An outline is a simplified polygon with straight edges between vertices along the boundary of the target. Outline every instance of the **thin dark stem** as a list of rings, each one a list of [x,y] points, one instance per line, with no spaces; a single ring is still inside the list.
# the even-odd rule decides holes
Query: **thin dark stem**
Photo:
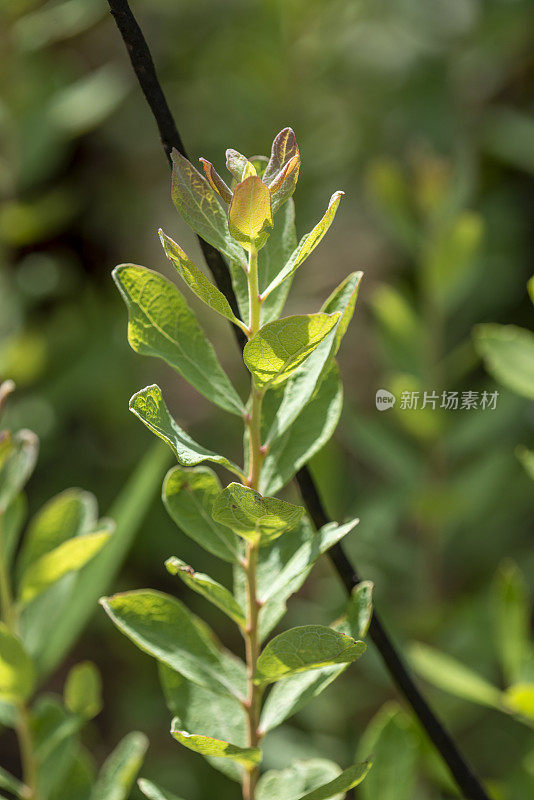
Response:
[[[410,675],[407,668],[375,612],[369,630],[370,637],[377,648],[391,677],[406,700],[449,769],[465,800],[491,800],[479,781],[449,734],[431,709]],[[107,0],[128,51],[132,65],[158,126],[168,161],[173,147],[188,157],[157,76],[148,45],[126,0]],[[200,244],[217,286],[226,296],[237,315],[237,304],[227,267],[219,252],[199,237]],[[324,510],[316,487],[308,468],[304,466],[296,476],[302,496],[312,520],[319,527],[330,521]],[[332,562],[349,594],[360,579],[339,542],[330,552]],[[244,333],[236,327],[232,326],[241,348],[245,342]]]

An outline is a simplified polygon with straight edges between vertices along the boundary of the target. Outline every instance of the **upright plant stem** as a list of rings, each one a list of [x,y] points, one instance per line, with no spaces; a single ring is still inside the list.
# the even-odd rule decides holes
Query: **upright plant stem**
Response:
[[[460,791],[467,800],[490,800],[489,796],[452,738],[427,702],[403,661],[392,640],[379,622],[374,623],[372,617],[370,634],[387,670],[448,768]],[[187,155],[158,78],[148,45],[129,5],[128,0],[108,0],[109,6],[128,52],[131,63],[160,132],[166,156],[170,162],[169,148],[176,148],[183,156]],[[235,314],[238,308],[228,269],[220,253],[202,238],[198,238],[208,266],[218,287],[228,300]],[[320,504],[317,488],[306,465],[297,472],[297,481],[304,500],[312,519],[323,518],[326,523],[330,521],[321,506],[321,513],[315,518],[314,512]],[[359,580],[354,567],[349,560],[341,544],[337,543],[331,551],[331,560],[349,594]],[[239,345],[243,347],[246,340],[243,332],[238,327],[232,326]]]
[[[247,713],[248,743],[250,747],[256,747],[259,742],[258,728],[261,699],[261,690],[254,682],[260,647],[258,626],[260,605],[257,595],[257,568],[259,545],[255,541],[247,544],[245,569],[247,593],[247,617],[245,633],[246,656],[248,680]],[[264,455],[261,444],[261,415],[263,396],[263,391],[258,389],[252,379],[249,405],[250,409],[245,422],[248,430],[249,464],[248,486],[254,489],[258,489]],[[260,328],[261,305],[258,288],[258,252],[254,249],[250,253],[247,277],[249,290],[249,337],[252,338]],[[246,771],[243,783],[243,800],[253,800],[258,776],[258,768]]]

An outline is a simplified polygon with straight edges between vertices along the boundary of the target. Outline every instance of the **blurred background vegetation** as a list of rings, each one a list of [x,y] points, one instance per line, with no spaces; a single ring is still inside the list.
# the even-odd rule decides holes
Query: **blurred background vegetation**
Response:
[[[303,163],[296,199],[298,233],[304,233],[322,214],[331,193],[341,187],[346,193],[332,232],[297,277],[287,311],[313,311],[350,270],[365,270],[356,316],[340,354],[346,402],[340,429],[312,465],[329,511],[338,519],[357,513],[362,522],[346,544],[362,575],[375,581],[377,603],[389,625],[428,678],[436,669],[412,642],[430,643],[499,688],[506,687],[498,596],[514,595],[524,629],[534,570],[532,483],[513,451],[533,437],[533,404],[494,382],[478,356],[472,333],[476,323],[495,322],[531,327],[532,309],[525,285],[532,272],[534,141],[534,7],[531,0],[248,0],[141,0],[134,4],[192,159],[204,154],[222,171],[226,146],[250,155],[267,150],[275,132],[289,124],[297,131]],[[28,489],[31,510],[68,485],[92,490],[104,513],[153,441],[127,410],[129,395],[149,382],[164,385],[176,416],[199,440],[231,452],[239,447],[237,432],[163,364],[135,356],[126,342],[126,312],[109,276],[114,264],[130,260],[171,274],[155,233],[160,225],[193,255],[199,249],[170,203],[168,166],[104,0],[2,1],[0,29],[0,376],[13,378],[19,387],[5,415],[5,425],[35,429],[41,439],[41,459]],[[367,724],[396,694],[371,647],[356,667],[267,741],[267,768],[318,754],[347,764],[358,747],[390,746],[411,778],[406,799],[433,800],[456,795],[411,721],[393,705],[386,706],[361,740]],[[236,787],[172,741],[154,663],[128,644],[97,610],[65,668],[48,681],[51,691],[62,685],[68,665],[85,658],[95,661],[104,674],[105,707],[85,736],[98,761],[124,733],[135,728],[146,732],[152,741],[143,773],[191,800],[216,794],[223,800],[236,796]],[[522,800],[534,795],[534,700],[520,708],[524,719],[497,710],[466,686],[464,674],[453,694],[424,684],[434,703],[499,800]],[[147,586],[185,593],[166,573],[162,561],[173,553],[216,577],[220,566],[175,528],[157,496],[113,589]],[[375,410],[376,389],[500,392],[496,410]],[[288,624],[332,621],[343,605],[343,592],[326,560],[289,607]],[[237,385],[246,385],[232,337],[224,322],[199,313]],[[209,620],[226,644],[241,646],[218,612],[190,593],[186,602]],[[383,800],[376,785],[365,783],[358,797]],[[16,770],[15,748],[5,736],[6,766]],[[526,656],[521,681],[534,681]],[[450,663],[439,674],[455,676]]]

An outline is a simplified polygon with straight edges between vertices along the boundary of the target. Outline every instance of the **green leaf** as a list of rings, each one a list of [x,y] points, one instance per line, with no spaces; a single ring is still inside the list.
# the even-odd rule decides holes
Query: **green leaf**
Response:
[[[505,692],[503,697],[503,701],[505,705],[512,713],[517,714],[530,721],[534,721],[534,683],[519,682],[509,687]]]
[[[529,620],[530,614],[528,592],[524,577],[518,566],[513,561],[508,561],[501,566],[498,572],[494,588],[496,603],[496,640],[506,684],[516,683],[520,680],[522,669],[529,652],[530,646]]]
[[[204,548],[216,556],[226,561],[235,562],[240,558],[239,542],[235,534],[226,527],[215,522],[212,517],[212,511],[215,500],[222,490],[219,480],[214,472],[209,468],[200,466],[189,470],[178,466],[172,468],[165,477],[162,491],[163,501],[169,514],[176,524],[189,536]]]
[[[216,693],[186,679],[164,664],[159,664],[160,679],[167,705],[173,716],[179,719],[179,728],[193,730],[200,734],[232,742],[241,747],[247,746],[247,717],[243,705],[235,696]],[[210,764],[236,782],[241,782],[243,775],[242,767],[231,760],[207,757]]]
[[[106,530],[71,538],[33,562],[22,576],[19,593],[21,602],[26,605],[52,584],[58,581],[68,573],[79,570],[95,556],[110,539],[110,532]]]
[[[271,198],[269,190],[258,176],[249,176],[235,186],[229,209],[228,224],[230,233],[246,250],[259,249],[265,243],[269,230],[273,224],[271,206]]]
[[[289,258],[296,246],[295,213],[294,203],[290,199],[273,217],[273,229],[258,255],[260,291],[264,290],[280,271],[282,267]],[[291,280],[286,280],[263,301],[261,309],[261,318],[262,324],[278,319],[281,313],[291,286]],[[246,275],[241,268],[238,278],[244,285],[242,292],[247,301],[248,297]]]
[[[183,279],[196,296],[217,313],[247,332],[246,325],[235,316],[226,297],[217,289],[195,265],[178,245],[160,229],[159,234],[165,253]]]
[[[133,350],[140,354],[162,358],[198,391],[218,406],[233,414],[242,415],[245,407],[219,362],[215,352],[185,300],[174,284],[156,272],[133,264],[122,264],[113,270],[113,278],[128,308],[128,340]]]
[[[145,779],[140,779],[138,782],[139,790],[150,800],[182,800],[176,796],[176,795]]]
[[[270,157],[262,177],[264,182],[268,185],[273,181],[291,159],[300,154],[299,150],[294,132],[290,127],[286,127],[277,134],[272,144]]]
[[[244,254],[242,248],[230,237],[226,215],[219,202],[216,194],[207,181],[190,162],[173,149],[172,156],[173,163],[172,182],[172,199],[179,213],[187,223],[198,235],[224,254],[229,260],[244,261]]]
[[[151,385],[133,395],[129,405],[131,411],[156,435],[168,444],[174,452],[180,464],[184,466],[192,466],[206,461],[210,461],[220,464],[242,478],[241,470],[234,464],[226,458],[207,449],[195,442],[177,423],[171,416],[163,399],[160,388],[156,385]]]
[[[38,454],[39,444],[37,436],[31,431],[23,429],[14,434],[4,430],[0,435],[0,514],[4,513],[7,508],[25,485],[34,469]]]
[[[374,585],[371,581],[362,581],[355,586],[351,593],[351,597],[348,604],[346,630],[343,628],[344,632],[348,633],[356,638],[362,639],[366,636],[371,621],[373,609],[372,600]]]
[[[92,719],[99,714],[102,708],[102,683],[100,674],[97,668],[92,662],[86,661],[75,665],[68,674],[64,690],[64,700],[67,710],[86,719]]]
[[[255,684],[262,685],[274,682],[282,678],[312,669],[343,663],[351,663],[361,656],[366,648],[365,644],[348,636],[321,625],[306,625],[283,632],[270,641],[263,650],[258,660]]]
[[[268,569],[259,586],[259,598],[264,605],[273,598],[288,597],[287,591],[294,592],[300,587],[320,556],[326,552],[352,530],[360,521],[356,518],[340,525],[333,522],[324,526],[301,544],[292,555],[286,555],[278,561],[274,560],[274,568]]]
[[[91,759],[83,748],[79,747],[78,752],[73,755],[70,764],[62,781],[48,797],[48,800],[90,800],[91,793],[95,778],[95,771]]]
[[[116,626],[143,651],[172,668],[190,680],[212,690],[241,697],[245,692],[245,681],[244,666],[235,660],[229,666],[215,640],[206,627],[178,600],[160,592],[139,590],[101,599],[101,604]]]
[[[226,150],[226,167],[238,184],[243,181],[248,177],[252,176],[256,174],[256,170],[253,164],[243,155],[237,151],[231,148]]]
[[[359,744],[357,758],[373,752],[373,767],[361,789],[363,800],[413,800],[417,775],[418,741],[413,725],[408,717],[396,703],[389,703],[381,709],[373,719],[364,733]]]
[[[244,360],[247,367],[252,374],[258,387],[273,387],[281,385],[305,360],[336,325],[340,316],[339,313],[331,315],[320,313],[287,317],[267,324],[244,346]]]
[[[410,659],[416,671],[427,680],[439,688],[456,696],[476,703],[494,708],[501,708],[501,693],[498,689],[476,673],[451,657],[423,644],[417,643],[411,646],[409,653]]]
[[[336,363],[332,362],[327,374],[321,382],[316,393],[303,409],[286,432],[275,440],[269,450],[262,469],[260,485],[260,490],[265,494],[275,494],[292,479],[296,472],[318,452],[331,437],[337,427],[343,404],[343,389]]]
[[[313,395],[319,382],[325,375],[330,361],[337,353],[343,336],[353,315],[362,273],[358,272],[350,275],[341,283],[327,300],[320,311],[327,313],[342,313],[338,323],[312,354],[295,372],[285,385],[282,399],[265,440],[265,444],[269,445],[289,428]]]
[[[10,569],[13,561],[27,513],[27,502],[25,494],[21,492],[10,503],[5,510],[3,516],[0,531],[0,551],[7,569]]]
[[[330,227],[334,219],[340,200],[344,193],[339,191],[331,196],[328,207],[323,217],[313,229],[301,239],[299,243],[284,266],[279,273],[271,282],[262,294],[262,298],[265,298],[282,283],[286,279],[292,277],[298,268],[320,243]]]
[[[92,793],[91,800],[127,800],[140,768],[141,768],[148,745],[148,739],[142,733],[134,732],[124,737],[103,765]]]
[[[79,572],[70,576],[70,583],[65,600],[53,614],[48,613],[45,626],[43,617],[36,622],[41,634],[37,657],[41,673],[48,673],[61,661],[77,638],[89,618],[93,614],[99,598],[109,587],[133,541],[134,536],[142,524],[148,509],[161,484],[162,474],[169,464],[170,452],[158,441],[147,452],[139,462],[110,509],[110,516],[116,523],[115,530],[107,545]],[[27,607],[23,612],[23,618],[33,613],[42,602],[44,594],[38,602]]]
[[[19,576],[32,564],[47,553],[53,550],[68,539],[91,532],[96,527],[98,509],[95,497],[91,493],[75,488],[64,491],[54,497],[45,504],[30,522],[24,538],[24,543],[16,565]]]
[[[262,496],[259,492],[237,483],[232,483],[223,490],[214,503],[212,513],[214,520],[226,526],[249,542],[256,544],[265,545],[296,526],[304,513],[304,508],[275,498]]]
[[[520,445],[516,447],[515,454],[518,459],[519,460],[528,476],[534,481],[534,451],[529,449],[524,446]]]
[[[340,775],[341,769],[334,762],[324,759],[317,758],[304,761],[297,761],[288,768],[281,771],[272,770],[264,774],[259,780],[256,791],[256,800],[297,800],[303,793],[308,792],[335,778]],[[342,800],[346,796],[342,793],[335,796],[335,800]]]
[[[484,360],[487,369],[496,380],[518,394],[530,399],[534,399],[534,332],[512,325],[483,324],[476,326],[474,335],[476,348]]]
[[[5,624],[0,622],[0,701],[14,703],[28,700],[33,690],[35,682],[35,674],[34,667],[21,642],[15,635],[11,633]]]
[[[23,783],[22,783],[7,771],[0,767],[0,788],[5,789],[19,797],[23,797],[25,788]]]
[[[81,725],[81,720],[68,715],[60,700],[53,695],[45,695],[38,698],[32,711],[32,731],[35,750],[35,758],[39,765],[38,778],[38,788],[40,796],[48,798],[59,792],[67,777],[78,751],[79,746],[77,734]]]
[[[343,664],[314,669],[288,677],[275,684],[267,698],[262,711],[260,723],[260,729],[262,733],[266,733],[280,725],[284,721],[296,713],[304,706],[325,690],[347,668],[348,664]]]
[[[244,627],[246,623],[245,614],[229,590],[206,574],[197,572],[181,560],[175,557],[170,557],[165,563],[166,568],[171,574],[179,576],[184,583],[210,601],[236,622],[239,626]]]
[[[372,766],[372,762],[367,761],[348,768],[330,782],[300,797],[298,800],[326,800],[340,794],[342,795],[362,782],[365,778]]]
[[[249,769],[253,768],[261,762],[261,749],[248,747],[242,748],[234,745],[228,742],[206,736],[191,733],[178,729],[179,721],[173,720],[171,731],[172,736],[180,743],[189,749],[206,757],[229,758],[242,764]]]

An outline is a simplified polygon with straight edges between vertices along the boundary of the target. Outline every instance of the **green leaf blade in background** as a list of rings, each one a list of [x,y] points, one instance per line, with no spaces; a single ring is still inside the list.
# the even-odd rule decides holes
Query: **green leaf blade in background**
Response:
[[[129,796],[143,762],[145,754],[148,748],[148,739],[141,733],[135,732],[126,736],[119,744],[103,765],[91,795],[91,800],[126,800]]]
[[[524,576],[516,564],[511,561],[507,561],[499,568],[494,585],[494,593],[496,609],[496,643],[506,685],[511,685],[521,680],[523,667],[529,656],[531,647],[530,642],[530,614],[528,592]]]
[[[338,765],[326,759],[316,758],[307,760],[297,761],[289,767],[281,771],[271,770],[262,775],[258,783],[256,794],[256,800],[297,800],[305,793],[310,791],[339,776],[342,771]],[[344,793],[333,796],[335,800],[343,800]]]
[[[139,779],[138,784],[140,791],[150,800],[182,800],[176,796],[176,795],[146,779]]]
[[[187,748],[204,756],[208,756],[212,758],[229,758],[241,764],[249,769],[253,768],[261,762],[261,751],[259,748],[241,747],[236,746],[228,742],[202,735],[194,734],[178,729],[179,721],[174,720],[171,727],[171,734],[175,740]]]
[[[184,466],[194,466],[205,461],[211,461],[225,467],[242,478],[242,473],[238,467],[225,457],[205,448],[197,443],[184,431],[180,427],[170,414],[162,396],[160,388],[156,385],[150,385],[136,393],[130,400],[130,410],[157,436],[167,443],[173,450],[180,464]]]
[[[327,800],[338,795],[342,795],[351,789],[359,785],[364,780],[372,766],[372,762],[367,761],[362,763],[354,765],[345,770],[338,776],[329,782],[298,798],[298,800]]]
[[[160,229],[159,234],[165,253],[185,282],[198,298],[214,311],[245,331],[247,327],[235,316],[226,297],[217,289],[189,258],[179,245],[170,238]]]
[[[23,429],[14,434],[5,432],[0,443],[0,513],[4,513],[8,507],[24,486],[32,473],[36,463],[39,449],[39,442],[37,436],[31,431]]]
[[[92,719],[99,714],[102,708],[102,681],[99,671],[92,662],[86,661],[75,665],[70,671],[67,677],[64,689],[64,700],[66,709],[74,715],[78,715],[86,719]]]
[[[35,683],[35,672],[33,662],[27,654],[22,642],[9,630],[5,624],[0,622],[0,701],[15,704],[26,701],[32,693]]]
[[[284,318],[267,324],[244,346],[244,361],[259,388],[268,386],[272,388],[283,384],[298,367],[304,362],[338,322],[339,314],[320,314],[298,315]]]
[[[163,482],[162,495],[164,504],[170,516],[183,531],[201,546],[219,558],[232,563],[240,559],[239,544],[237,536],[225,526],[216,523],[212,516],[212,511],[215,500],[222,490],[218,477],[211,469],[201,466],[189,469],[178,466],[170,469]]]
[[[516,393],[529,399],[534,399],[534,332],[512,325],[483,324],[476,327],[474,334],[476,348],[484,360],[487,369],[495,379]]]
[[[227,218],[215,193],[203,175],[186,159],[177,150],[173,150],[172,155],[173,164],[172,179],[172,199],[180,215],[193,229],[200,237],[222,252],[227,259],[231,261],[244,262],[244,253],[239,244],[229,235]]]
[[[305,625],[283,632],[270,641],[263,650],[258,660],[255,684],[264,685],[307,670],[355,661],[362,655],[366,648],[364,643],[322,625]]]
[[[295,527],[299,522],[304,512],[304,508],[272,497],[265,497],[255,490],[237,483],[230,483],[217,498],[213,506],[212,515],[215,521],[225,525],[249,542],[257,543],[261,546],[269,543],[286,531]]]
[[[197,572],[184,562],[176,557],[171,557],[165,561],[165,565],[170,574],[179,576],[182,581],[196,592],[203,596],[225,613],[229,617],[236,622],[239,627],[244,628],[246,621],[245,613],[228,589],[207,575]]]
[[[141,355],[154,356],[162,359],[172,367],[199,392],[209,400],[230,413],[240,416],[244,413],[243,403],[220,364],[212,346],[183,297],[174,284],[155,271],[132,264],[121,264],[113,270],[113,278],[127,306],[129,318],[128,327],[128,340],[133,350]]]

